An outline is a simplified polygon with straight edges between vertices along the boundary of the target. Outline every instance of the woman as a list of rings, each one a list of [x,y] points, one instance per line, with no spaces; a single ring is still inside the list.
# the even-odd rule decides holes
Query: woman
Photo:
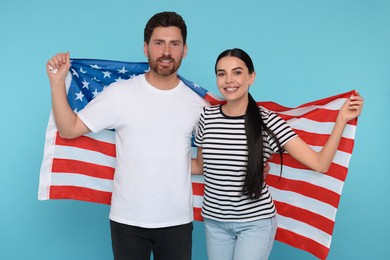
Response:
[[[274,113],[262,107],[258,106],[248,91],[250,86],[254,83],[256,75],[252,61],[248,54],[240,49],[230,49],[221,53],[216,60],[215,71],[219,90],[226,100],[225,104],[204,108],[201,115],[195,142],[198,147],[197,159],[193,159],[192,170],[193,174],[205,174],[205,191],[202,212],[205,227],[208,258],[212,260],[225,260],[234,259],[238,260],[267,259],[271,251],[276,231],[275,207],[266,184],[263,180],[263,166],[267,159],[274,153],[281,153],[285,150],[297,160],[314,170],[318,172],[326,173],[331,164],[347,122],[359,116],[363,107],[363,99],[359,94],[351,96],[345,103],[340,110],[332,133],[321,151],[317,152],[313,150],[300,138],[296,134],[286,122]]]

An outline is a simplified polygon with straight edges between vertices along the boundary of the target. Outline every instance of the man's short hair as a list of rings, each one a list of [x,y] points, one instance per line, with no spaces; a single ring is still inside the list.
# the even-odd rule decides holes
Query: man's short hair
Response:
[[[167,27],[174,26],[179,28],[180,29],[183,40],[183,44],[186,44],[187,32],[187,28],[185,22],[181,16],[175,12],[160,12],[151,17],[147,23],[144,30],[144,42],[149,43],[152,34],[155,28],[160,27]]]

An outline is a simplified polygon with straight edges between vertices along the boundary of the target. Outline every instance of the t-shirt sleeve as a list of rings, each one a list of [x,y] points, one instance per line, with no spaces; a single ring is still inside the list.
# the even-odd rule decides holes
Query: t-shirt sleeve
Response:
[[[271,111],[267,111],[268,117],[266,121],[267,126],[268,126],[278,140],[280,145],[283,147],[288,141],[297,136],[297,135],[293,129],[288,125],[288,123],[275,113]],[[275,152],[280,152],[278,148],[277,143],[269,135],[269,141],[271,149]]]
[[[115,88],[110,86],[103,91],[95,98],[90,102],[88,103],[86,107],[77,113],[78,116],[83,122],[91,131],[95,133],[105,129],[111,129],[115,128],[115,124],[117,112],[116,109],[116,104],[118,104]]]
[[[206,107],[204,107],[200,116],[197,128],[195,133],[194,144],[198,147],[202,147],[203,145],[203,137],[205,122],[205,113]]]

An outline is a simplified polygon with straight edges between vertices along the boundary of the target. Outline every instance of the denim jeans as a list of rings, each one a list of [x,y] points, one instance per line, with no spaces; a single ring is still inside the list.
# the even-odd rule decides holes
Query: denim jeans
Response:
[[[204,218],[207,252],[209,260],[267,260],[272,249],[277,226],[275,217],[255,221],[243,222],[222,222]]]
[[[112,244],[113,251],[115,260],[150,260],[151,253],[153,252],[154,260],[190,260],[192,252],[192,237],[193,223],[170,227],[160,228],[144,228],[122,224],[110,220]]]

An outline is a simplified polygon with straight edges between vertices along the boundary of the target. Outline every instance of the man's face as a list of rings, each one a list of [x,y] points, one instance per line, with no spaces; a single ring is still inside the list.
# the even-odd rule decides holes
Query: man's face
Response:
[[[177,72],[180,66],[182,60],[186,55],[187,49],[187,45],[183,43],[181,32],[179,28],[174,26],[168,27],[159,27],[155,28],[151,36],[149,43],[144,43],[144,51],[145,55],[148,59],[151,71],[152,71],[161,76],[169,76]]]

